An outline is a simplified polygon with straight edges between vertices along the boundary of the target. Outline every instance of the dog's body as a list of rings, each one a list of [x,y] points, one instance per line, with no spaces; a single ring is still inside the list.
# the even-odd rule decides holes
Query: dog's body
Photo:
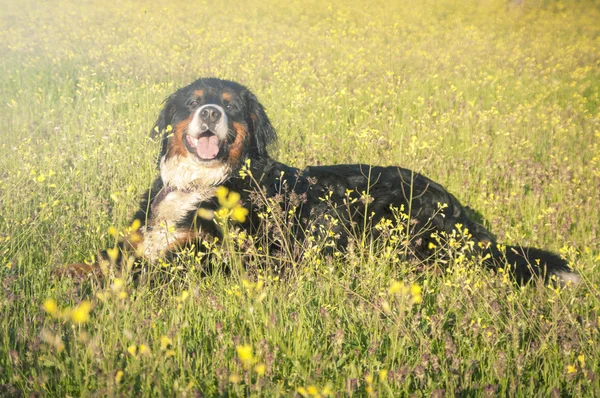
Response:
[[[419,174],[403,168],[362,165],[345,165],[310,167],[300,170],[275,161],[268,156],[267,146],[276,139],[276,134],[262,106],[248,89],[234,82],[211,78],[199,80],[177,91],[168,98],[153,130],[153,134],[162,134],[162,148],[158,159],[160,175],[144,197],[135,218],[142,222],[141,237],[137,250],[145,259],[154,262],[183,246],[208,237],[220,236],[222,232],[216,222],[198,216],[198,209],[216,210],[219,206],[214,194],[220,185],[241,195],[241,204],[249,210],[249,216],[240,226],[253,236],[266,233],[262,214],[270,200],[279,204],[293,244],[300,246],[310,237],[317,240],[330,239],[333,243],[329,248],[344,250],[355,237],[368,235],[371,240],[377,238],[381,231],[376,225],[389,219],[392,224],[405,223],[410,237],[409,250],[403,254],[425,261],[433,257],[441,241],[459,231],[473,242],[468,254],[481,256],[488,267],[509,266],[519,282],[525,282],[537,275],[547,278],[554,275],[563,282],[576,282],[579,278],[561,258],[544,250],[510,247],[502,251],[489,231],[469,218],[465,209],[455,197],[438,184]]]

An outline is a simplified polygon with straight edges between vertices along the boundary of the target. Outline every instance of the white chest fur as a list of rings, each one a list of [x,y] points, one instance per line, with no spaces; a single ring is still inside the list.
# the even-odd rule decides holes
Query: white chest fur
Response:
[[[143,228],[142,232],[144,236],[143,243],[143,254],[146,259],[152,262],[156,262],[159,258],[163,257],[170,247],[177,244],[198,232],[185,229],[177,228],[178,223],[184,219],[191,212],[197,209],[198,203],[208,200],[214,196],[215,187],[209,186],[203,186],[190,191],[174,190],[170,192],[158,203],[152,205],[152,210],[147,227]]]

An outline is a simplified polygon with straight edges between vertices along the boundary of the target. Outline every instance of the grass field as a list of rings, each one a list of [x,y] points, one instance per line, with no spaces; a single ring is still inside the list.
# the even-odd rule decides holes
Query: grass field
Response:
[[[0,396],[193,396],[197,395],[268,396],[600,396],[600,23],[600,4],[596,1],[355,1],[142,2],[56,1],[4,0],[0,14],[0,344]],[[136,207],[138,197],[154,179],[158,144],[147,135],[167,94],[203,75],[238,80],[258,95],[279,133],[279,144],[271,150],[277,159],[295,165],[359,162],[410,167],[443,184],[465,204],[479,211],[500,242],[547,248],[565,256],[584,278],[580,287],[561,289],[536,284],[519,288],[505,275],[491,273],[464,259],[457,259],[444,274],[366,248],[331,258],[309,255],[283,277],[251,263],[252,272],[236,266],[229,275],[217,268],[205,276],[193,255],[184,255],[178,264],[163,264],[135,284],[126,275],[99,284],[58,277],[56,271],[66,264],[88,260],[114,242],[114,230],[124,231]],[[214,248],[217,259],[239,265],[239,256],[228,246]]]

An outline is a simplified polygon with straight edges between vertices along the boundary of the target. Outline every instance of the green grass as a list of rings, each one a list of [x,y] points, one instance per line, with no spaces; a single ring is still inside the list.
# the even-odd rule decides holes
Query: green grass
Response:
[[[0,15],[0,276],[0,395],[84,396],[89,395],[280,395],[487,396],[600,396],[600,274],[600,57],[600,8],[597,1],[490,1],[339,2],[130,2],[124,3],[57,1],[4,1]],[[331,258],[310,255],[281,277],[268,269],[269,262],[257,261],[226,274],[218,267],[204,276],[201,262],[189,255],[149,273],[138,282],[79,283],[56,275],[61,266],[88,259],[111,244],[110,226],[123,230],[137,206],[137,198],[153,180],[158,146],[147,135],[167,94],[201,76],[214,76],[236,80],[251,88],[263,103],[280,135],[275,158],[294,165],[360,162],[410,167],[443,184],[465,204],[479,211],[501,242],[546,248],[563,254],[584,277],[580,288],[563,290],[537,285],[519,288],[505,277],[459,261],[444,273],[393,259],[368,247]],[[215,247],[217,258],[240,265],[238,253]],[[91,302],[90,319],[67,310]],[[59,310],[47,312],[42,305],[53,299]],[[407,289],[391,289],[395,281],[404,281]]]

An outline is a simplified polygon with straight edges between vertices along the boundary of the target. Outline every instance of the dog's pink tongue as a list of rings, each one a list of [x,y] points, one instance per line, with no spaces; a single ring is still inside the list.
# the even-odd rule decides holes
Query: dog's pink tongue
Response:
[[[201,136],[198,140],[196,148],[197,153],[200,158],[205,159],[211,159],[215,158],[219,151],[219,144],[217,135],[211,135],[209,136]]]

